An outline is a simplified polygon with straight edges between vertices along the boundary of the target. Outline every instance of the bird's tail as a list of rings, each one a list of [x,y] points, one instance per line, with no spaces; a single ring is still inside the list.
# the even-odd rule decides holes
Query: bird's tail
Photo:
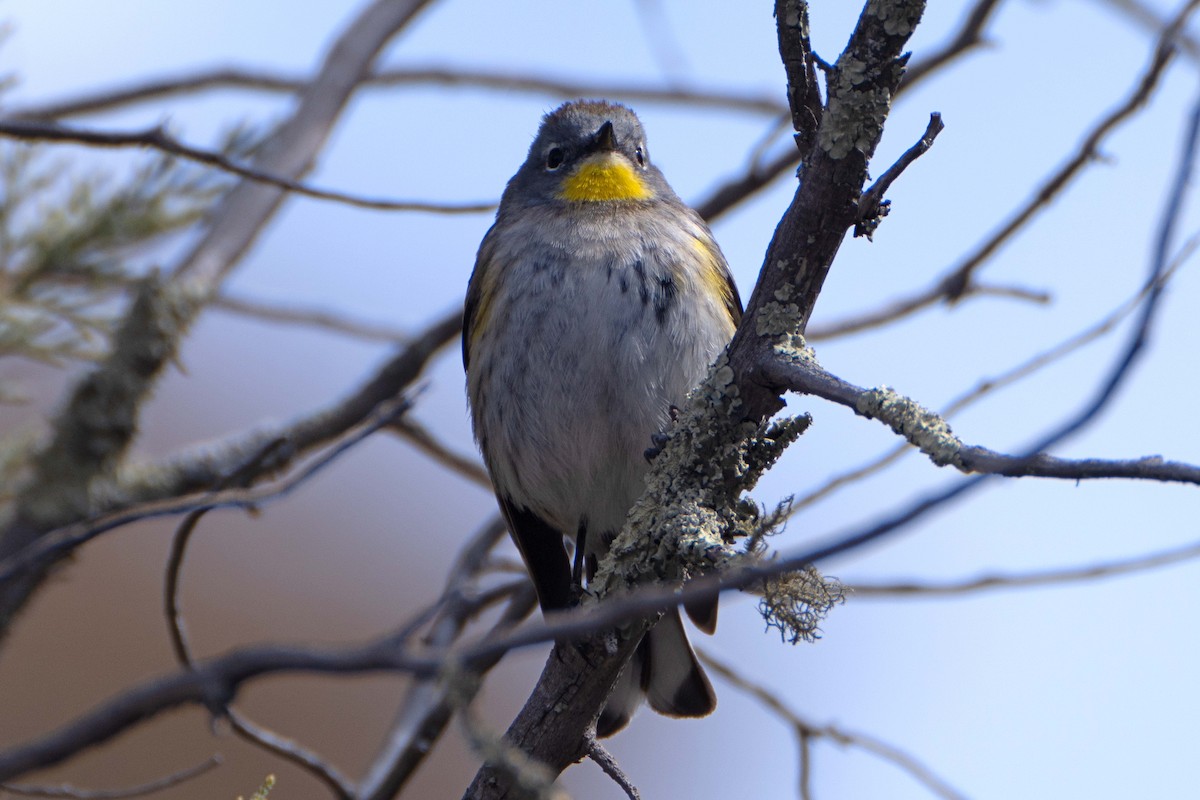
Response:
[[[672,609],[647,633],[620,677],[597,723],[597,734],[602,737],[614,734],[627,724],[644,698],[655,712],[674,717],[703,717],[715,710],[716,698],[712,686],[689,643],[678,610]]]

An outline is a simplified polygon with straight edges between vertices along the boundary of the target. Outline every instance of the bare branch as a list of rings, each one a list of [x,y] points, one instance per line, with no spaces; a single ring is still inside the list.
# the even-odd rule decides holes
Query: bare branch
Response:
[[[938,134],[945,128],[940,114],[935,112],[931,116],[925,132],[918,141],[901,155],[870,188],[864,192],[858,204],[859,209],[858,220],[855,224],[854,235],[871,237],[886,212],[886,202],[883,198],[888,189],[904,170],[929,150]]]
[[[802,157],[796,149],[789,147],[765,164],[761,164],[758,159],[753,159],[744,174],[729,179],[693,205],[703,218],[710,222],[785,174],[797,168]],[[1000,0],[978,0],[975,7],[964,17],[962,25],[949,41],[931,55],[917,59],[908,66],[905,77],[896,89],[898,95],[952,63],[959,57],[971,51],[982,40],[983,32]]]
[[[226,705],[221,711],[237,735],[257,746],[282,758],[308,772],[326,785],[337,799],[350,800],[353,796],[353,785],[344,775],[326,760],[300,744],[254,722],[231,705]],[[181,666],[190,669],[194,664],[180,605],[179,588],[182,569],[190,539],[207,508],[189,513],[178,527],[172,541],[164,584],[164,611],[171,643],[177,660]],[[230,483],[236,483],[237,477],[231,476]]]
[[[983,575],[975,578],[957,581],[929,582],[853,583],[852,596],[865,598],[950,596],[1005,589],[1022,589],[1069,584],[1123,576],[1156,569],[1200,558],[1200,542],[1192,542],[1185,545],[1153,553],[1088,566],[1023,573],[1003,573]]]
[[[952,61],[970,51],[975,49],[984,42],[983,31],[993,14],[1000,4],[1000,0],[977,0],[964,16],[962,25],[952,38],[932,53],[913,63],[908,69],[897,91],[907,90],[926,79]]]
[[[744,174],[731,178],[715,189],[704,199],[695,203],[695,210],[705,219],[711,222],[741,202],[772,183],[786,172],[794,170],[799,162],[799,156],[793,147],[789,146],[765,164],[760,164],[758,159],[754,159]]]
[[[406,662],[396,654],[395,643],[388,637],[355,650],[327,651],[296,647],[268,647],[234,652],[218,659],[198,663],[195,668],[147,682],[105,702],[91,711],[80,715],[62,728],[31,743],[14,747],[0,754],[0,780],[6,780],[36,769],[56,764],[89,747],[107,740],[127,729],[165,711],[185,705],[205,705],[217,714],[234,696],[241,683],[272,672],[361,673],[403,668]]]
[[[806,338],[811,341],[825,341],[879,327],[895,322],[924,309],[929,308],[944,300],[944,294],[937,284],[933,287],[920,290],[911,296],[892,301],[880,308],[813,327],[807,331]],[[1052,301],[1050,295],[1045,292],[1014,286],[1003,286],[987,284],[972,280],[958,297],[960,301],[968,297],[983,296],[1005,297],[1041,304],[1047,304]]]
[[[8,783],[0,784],[0,791],[31,797],[50,798],[66,798],[70,800],[120,800],[152,794],[181,784],[207,772],[223,763],[222,758],[218,755],[213,755],[201,763],[149,782],[131,787],[107,790],[92,790],[75,787],[69,784],[64,784],[55,787]]]
[[[428,679],[414,682],[407,693],[404,703],[382,745],[360,782],[358,790],[358,800],[390,800],[407,781],[431,751],[433,745],[444,731],[457,707],[447,685]],[[424,640],[426,646],[439,650],[450,647],[461,635],[470,617],[470,605],[464,602],[466,588],[487,565],[492,551],[506,532],[504,521],[497,515],[463,546],[448,575],[439,606],[439,612]],[[532,611],[534,601],[530,583],[522,597],[513,598],[500,624],[506,629],[516,624]],[[480,675],[491,665],[476,665]]]
[[[323,453],[295,474],[268,486],[253,490],[233,489],[146,503],[95,519],[66,526],[46,533],[17,553],[0,562],[0,586],[6,585],[25,572],[41,569],[95,537],[137,521],[218,508],[255,508],[271,500],[283,497],[373,433],[391,422],[397,414],[403,413],[410,405],[406,397],[381,406],[374,416],[361,425],[347,432]]]
[[[971,280],[974,272],[1005,243],[1009,240],[1044,208],[1087,166],[1095,162],[1100,146],[1106,137],[1145,105],[1157,87],[1160,79],[1175,52],[1175,40],[1182,27],[1195,8],[1196,3],[1188,3],[1162,32],[1158,40],[1150,63],[1129,96],[1100,120],[1088,133],[1076,151],[1066,163],[1044,181],[1024,205],[998,230],[982,243],[955,268],[938,283],[937,291],[951,301],[957,300]]]
[[[1027,201],[1017,209],[1004,225],[980,244],[971,254],[929,286],[894,301],[875,311],[827,324],[811,332],[810,340],[827,339],[858,332],[897,320],[943,301],[957,302],[976,293],[975,274],[984,263],[1031,221],[1087,166],[1094,163],[1104,140],[1123,122],[1144,106],[1154,91],[1171,57],[1171,43],[1192,8],[1189,4],[1161,34],[1152,60],[1127,99],[1107,114],[1090,129],[1075,152],[1062,167],[1049,176]]]
[[[1156,33],[1168,25],[1170,21],[1148,5],[1138,0],[1101,0],[1102,4],[1106,5],[1122,14],[1127,18],[1137,23],[1147,30]],[[1177,40],[1179,48],[1193,61],[1200,61],[1200,43],[1192,36],[1185,31],[1181,30]]]
[[[587,757],[599,766],[614,782],[618,784],[630,800],[640,800],[640,793],[620,767],[615,758],[603,746],[591,731],[586,735]]]
[[[476,458],[452,451],[443,443],[438,440],[423,426],[411,419],[401,418],[390,428],[441,465],[484,488],[491,490],[492,486],[490,478],[486,470]]]
[[[999,375],[981,379],[975,387],[954,400],[942,410],[941,416],[946,419],[988,395],[1020,380],[1054,363],[1115,329],[1118,323],[1135,310],[1150,288],[1146,286],[1096,323]],[[830,478],[820,486],[793,500],[789,508],[789,516],[843,487],[877,472],[909,452],[910,445],[906,442],[897,446],[879,457],[858,467]],[[1190,258],[1200,244],[1200,235],[1188,242],[1158,283],[1165,283]]]
[[[170,135],[162,125],[137,131],[104,131],[67,127],[57,123],[6,119],[0,119],[0,135],[23,141],[72,143],[96,147],[117,148],[133,147],[148,148],[206,165],[249,180],[281,188],[293,193],[316,199],[332,201],[360,208],[375,210],[420,212],[446,214],[484,213],[496,210],[496,202],[460,203],[438,203],[370,198],[310,186],[294,179],[265,170],[240,164],[218,152],[189,146]]]
[[[233,441],[206,447],[200,453],[179,455],[162,463],[125,469],[113,485],[92,487],[100,509],[116,510],[210,488],[273,442],[279,443],[259,465],[257,474],[264,475],[285,469],[308,452],[331,441],[368,418],[379,406],[409,388],[422,373],[429,361],[460,333],[462,321],[461,311],[456,310],[435,321],[398,351],[358,387],[341,399],[284,427],[253,433]]]
[[[406,344],[412,340],[411,333],[386,324],[355,320],[337,313],[320,309],[310,309],[278,305],[222,293],[212,300],[211,307],[235,314],[264,321],[311,327],[370,341]]]
[[[794,730],[804,761],[812,739],[825,738],[839,745],[856,747],[870,752],[904,771],[934,794],[946,800],[965,800],[964,796],[952,788],[915,757],[892,745],[860,732],[851,732],[832,724],[820,725],[803,718],[766,687],[749,680],[731,666],[717,659],[708,651],[697,648],[697,652],[704,663],[734,686],[755,698]],[[808,769],[802,766],[801,786],[806,786]]]
[[[380,751],[360,783],[357,798],[361,800],[390,800],[425,760],[460,705],[447,686],[439,684],[428,676],[413,685],[399,714]],[[536,594],[527,578],[523,578],[500,619],[492,629],[488,637],[495,637],[526,619],[536,609]],[[466,621],[479,610],[468,603],[447,603],[443,616],[435,625],[435,631],[428,644],[439,647],[447,646],[459,636]],[[477,676],[481,676],[497,665],[504,654],[503,649],[493,651],[484,658],[472,660],[470,670]]]
[[[294,180],[309,171],[348,101],[368,75],[376,56],[395,34],[406,27],[431,0],[375,0],[366,6],[334,41],[314,79],[301,92],[296,109],[258,153],[252,168]],[[244,180],[232,190],[216,211],[206,234],[172,271],[176,278],[198,284],[212,296],[223,278],[239,261],[286,197],[280,189]]]
[[[581,97],[608,97],[640,102],[707,107],[770,115],[782,113],[787,109],[777,98],[736,92],[698,91],[679,88],[658,88],[644,85],[563,80],[557,77],[513,73],[500,69],[471,70],[453,67],[430,66],[378,71],[363,80],[363,87],[382,87],[436,85],[451,87],[483,88],[541,94],[566,99]],[[198,69],[190,73],[148,80],[118,88],[95,90],[83,96],[11,110],[6,116],[11,119],[38,120],[57,119],[108,110],[160,98],[214,89],[230,88],[292,93],[302,91],[308,84],[307,78],[240,67]]]

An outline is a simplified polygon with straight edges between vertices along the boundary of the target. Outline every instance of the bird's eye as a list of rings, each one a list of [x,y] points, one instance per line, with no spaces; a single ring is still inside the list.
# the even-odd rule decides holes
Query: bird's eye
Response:
[[[643,147],[640,146],[635,149],[635,155],[639,166],[645,166],[646,161]]]
[[[563,150],[558,147],[551,147],[546,154],[546,169],[552,171],[558,169],[564,161],[565,157]]]

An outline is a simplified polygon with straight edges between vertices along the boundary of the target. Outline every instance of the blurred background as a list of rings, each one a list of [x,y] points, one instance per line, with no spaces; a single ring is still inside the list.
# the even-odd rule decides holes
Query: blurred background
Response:
[[[828,617],[816,644],[783,645],[747,597],[727,597],[717,635],[696,643],[811,721],[884,741],[908,753],[968,798],[1181,797],[1194,793],[1194,718],[1200,713],[1197,564],[1188,562],[1114,578],[956,594],[854,595]],[[871,170],[877,176],[920,136],[933,110],[947,123],[935,146],[891,188],[892,210],[873,240],[846,240],[813,316],[813,330],[884,307],[933,283],[1008,219],[1138,82],[1156,45],[1157,25],[1180,5],[1166,0],[1001,0],[985,31],[987,42],[902,95]],[[491,493],[389,434],[377,434],[292,495],[253,514],[216,512],[200,523],[183,577],[183,604],[194,649],[203,656],[258,642],[352,643],[385,632],[436,595],[461,544],[495,514]],[[1146,108],[1103,141],[1101,157],[982,267],[981,282],[1017,291],[937,305],[882,327],[813,343],[825,368],[861,386],[889,385],[934,409],[1096,323],[1140,290],[1197,85],[1196,59],[1183,53],[1168,70]],[[711,90],[786,103],[770,3],[658,0],[582,4],[446,0],[432,4],[386,51],[378,65],[537,76],[590,86]],[[232,65],[307,77],[362,3],[349,0],[178,3],[3,0],[0,70],[17,78],[0,100],[14,110],[156,77]],[[848,583],[937,582],[1108,563],[1198,540],[1195,487],[1146,482],[1001,480],[898,535],[820,566]],[[160,607],[171,521],[136,524],[92,542],[37,595],[8,638],[0,662],[0,749],[48,732],[125,687],[175,669]],[[294,309],[316,309],[412,334],[460,305],[477,246],[492,216],[379,212],[293,196],[230,279],[228,295]],[[524,157],[541,115],[565,99],[551,92],[422,82],[360,89],[307,182],[368,197],[493,202]],[[136,455],[151,458],[307,413],[352,390],[395,345],[213,309],[202,317],[145,413]],[[799,755],[793,730],[757,699],[714,675],[721,706],[710,719],[673,722],[643,711],[610,748],[645,798],[797,797]],[[1172,278],[1144,360],[1101,418],[1055,451],[1068,457],[1200,459],[1194,411],[1200,278],[1188,262]],[[324,797],[326,789],[302,772],[234,738],[197,708],[166,714],[29,782],[111,788],[147,781],[222,752],[225,765],[160,797],[215,798],[251,794],[269,772],[279,776],[272,798]],[[404,677],[283,677],[252,683],[238,699],[243,711],[310,746],[354,777],[367,767],[403,693]],[[682,198],[697,203],[747,170],[756,149],[768,160],[791,145],[775,111],[629,100],[646,125],[652,155]],[[1128,319],[1089,345],[952,418],[962,440],[1012,453],[1084,405],[1126,340]],[[814,424],[754,493],[762,504],[805,495],[895,446],[891,432],[830,403],[791,397],[789,409],[814,414]],[[233,125],[270,126],[291,109],[291,95],[229,88],[169,96],[72,119],[73,125],[125,131],[163,123],[186,143],[214,148]],[[911,453],[891,467],[800,508],[775,545],[786,554],[868,522],[958,478]],[[864,748],[819,738],[812,746],[812,792],[818,798],[930,798],[931,788]],[[789,172],[712,225],[747,298],[771,235],[795,188]],[[9,437],[38,431],[80,368],[0,360],[0,425]],[[452,449],[474,458],[456,342],[431,365],[412,415]],[[479,706],[488,724],[503,730],[528,695],[548,649],[511,653],[488,679]],[[459,797],[478,764],[453,726],[403,796]],[[58,145],[45,155],[64,174],[127,177],[147,155]],[[860,4],[817,3],[810,13],[815,48],[831,62],[850,35]],[[933,3],[910,45],[917,60],[958,32],[970,3]],[[622,792],[590,762],[567,771],[562,782],[575,797],[619,798]],[[137,258],[169,266],[187,237]],[[1178,242],[1200,231],[1200,216],[1189,201]]]

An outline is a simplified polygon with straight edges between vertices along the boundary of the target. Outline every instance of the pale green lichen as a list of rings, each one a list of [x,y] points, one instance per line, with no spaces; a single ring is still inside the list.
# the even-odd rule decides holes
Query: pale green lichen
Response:
[[[785,334],[798,328],[800,321],[800,307],[794,303],[767,302],[761,307],[755,319],[755,331],[760,336],[771,336]]]
[[[857,401],[856,410],[864,416],[882,421],[922,451],[938,466],[951,465],[964,470],[960,456],[963,447],[961,441],[953,434],[949,425],[941,416],[887,387],[881,387],[867,392]]]
[[[256,792],[251,796],[250,800],[267,800],[268,796],[276,783],[276,777],[272,774],[268,774]],[[244,800],[240,795],[237,800]]]
[[[773,352],[778,356],[794,363],[805,363],[820,366],[814,351],[807,343],[803,335],[796,332],[792,332],[780,338],[773,346]]]
[[[763,595],[759,604],[759,609],[769,629],[778,629],[782,640],[794,645],[802,642],[810,642],[820,637],[820,623],[833,607],[844,602],[846,593],[844,585],[835,578],[824,576],[814,567],[810,565],[803,569],[785,573],[766,580],[763,585]]]
[[[881,134],[884,121],[890,108],[890,92],[880,88],[868,90],[832,93],[818,133],[818,144],[834,159],[844,158],[854,151],[870,153]]]
[[[915,29],[923,14],[925,3],[912,0],[881,0],[869,4],[864,13],[876,17],[882,21],[885,33],[892,36],[910,36]]]

